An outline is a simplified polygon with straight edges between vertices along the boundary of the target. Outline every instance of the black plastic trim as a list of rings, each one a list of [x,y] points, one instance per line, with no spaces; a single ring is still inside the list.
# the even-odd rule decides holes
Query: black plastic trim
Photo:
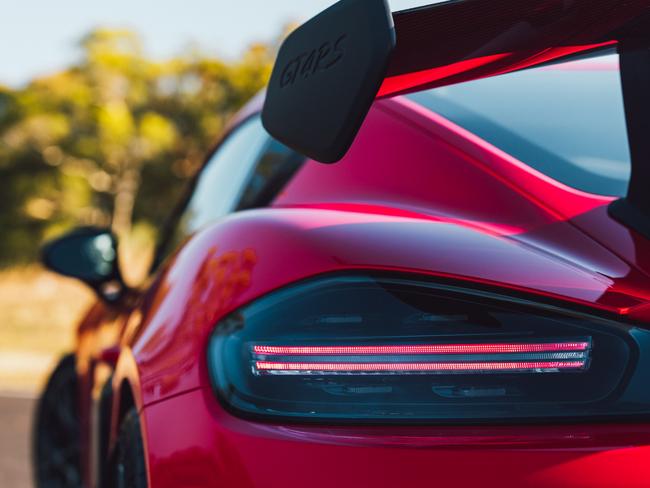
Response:
[[[622,198],[611,203],[608,208],[608,214],[613,218],[624,225],[637,232],[647,239],[650,239],[650,216],[644,212],[627,198]]]

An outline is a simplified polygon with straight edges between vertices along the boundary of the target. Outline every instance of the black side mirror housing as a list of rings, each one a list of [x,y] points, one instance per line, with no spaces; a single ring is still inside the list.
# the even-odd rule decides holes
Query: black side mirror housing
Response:
[[[109,229],[92,227],[83,227],[74,230],[46,244],[42,251],[42,262],[45,267],[59,274],[78,279],[92,288],[103,299],[109,302],[113,302],[119,299],[125,290],[125,286],[118,265],[118,249],[117,238]]]

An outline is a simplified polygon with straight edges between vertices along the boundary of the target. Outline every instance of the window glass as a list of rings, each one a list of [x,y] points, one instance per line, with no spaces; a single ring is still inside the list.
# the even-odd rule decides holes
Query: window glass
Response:
[[[188,236],[194,233],[208,224],[226,215],[235,209],[240,198],[242,189],[269,138],[258,116],[247,121],[225,140],[202,169],[191,197],[175,228],[168,249],[172,250]]]
[[[533,69],[412,94],[409,98],[450,120],[534,168],[557,180],[575,188],[597,194],[620,196],[625,195],[630,175],[630,160],[617,60],[616,56],[606,56]]]
[[[238,209],[246,209],[263,207],[269,205],[301,166],[304,161],[304,157],[293,151],[274,139],[270,139],[253,172],[252,173],[239,203]]]
[[[263,207],[269,205],[304,162],[304,157],[271,138],[262,126],[260,118],[257,116],[245,122],[223,142],[206,164],[199,175],[189,200],[167,241],[163,243],[156,262],[159,263],[189,236],[209,224],[233,211]]]

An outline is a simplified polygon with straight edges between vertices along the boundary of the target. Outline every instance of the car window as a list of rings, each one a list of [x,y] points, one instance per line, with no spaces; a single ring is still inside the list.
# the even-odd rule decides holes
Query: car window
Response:
[[[239,201],[238,210],[264,207],[270,204],[286,185],[303,163],[305,158],[274,139],[270,138],[255,167],[250,177]]]
[[[557,180],[580,190],[603,195],[621,196],[625,194],[630,175],[630,160],[617,60],[616,56],[605,56],[532,69],[412,94],[409,98],[459,125],[530,166]]]
[[[225,216],[236,208],[244,185],[267,142],[269,136],[263,128],[259,117],[253,117],[234,130],[217,149],[203,167],[195,182],[191,195],[184,209],[177,220],[161,251],[165,256],[159,256],[158,263],[190,235],[221,217]]]
[[[172,229],[160,245],[155,265],[159,263],[189,236],[209,224],[234,211],[262,207],[270,204],[303,163],[304,158],[272,138],[263,127],[259,116],[254,116],[235,129],[224,141],[206,163],[195,181],[193,189],[183,210],[173,223]]]

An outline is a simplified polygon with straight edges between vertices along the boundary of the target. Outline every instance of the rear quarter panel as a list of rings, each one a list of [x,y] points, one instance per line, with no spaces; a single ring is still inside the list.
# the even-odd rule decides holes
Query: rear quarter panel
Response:
[[[209,384],[205,356],[208,338],[220,318],[256,298],[288,284],[325,273],[380,270],[452,278],[474,283],[539,294],[600,308],[611,313],[618,313],[620,307],[638,306],[642,300],[616,291],[613,281],[530,246],[458,222],[378,207],[340,209],[314,208],[271,209],[243,212],[225,219],[195,236],[170,262],[153,290],[144,300],[139,329],[133,336],[129,352],[133,354],[134,366],[117,369],[140,384],[141,407]]]

